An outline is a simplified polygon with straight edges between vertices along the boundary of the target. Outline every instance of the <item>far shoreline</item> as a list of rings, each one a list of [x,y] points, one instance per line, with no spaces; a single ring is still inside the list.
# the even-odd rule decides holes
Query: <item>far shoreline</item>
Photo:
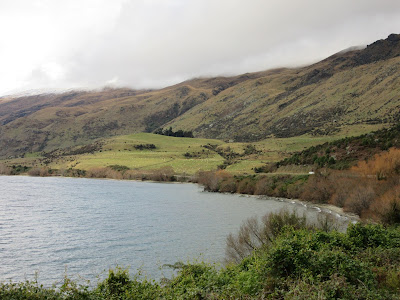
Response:
[[[97,180],[105,180],[114,181],[151,183],[172,184],[192,184],[196,185],[200,188],[203,188],[202,192],[220,194],[235,195],[239,196],[244,197],[254,198],[260,200],[269,200],[269,199],[282,202],[286,202],[288,204],[295,204],[300,205],[306,208],[311,208],[318,209],[323,213],[332,215],[336,214],[335,218],[347,218],[352,221],[359,222],[361,218],[357,215],[349,212],[344,212],[343,208],[330,204],[322,204],[314,203],[309,201],[305,201],[298,199],[279,197],[270,196],[266,195],[258,195],[238,193],[212,192],[205,190],[203,185],[195,182],[187,181],[160,181],[150,180],[128,179],[105,178],[85,177],[78,177],[57,175],[43,176],[33,176],[25,173],[25,174],[12,175],[8,175],[0,174],[0,176],[4,176],[11,177],[15,176],[36,177],[54,177],[65,178]]]

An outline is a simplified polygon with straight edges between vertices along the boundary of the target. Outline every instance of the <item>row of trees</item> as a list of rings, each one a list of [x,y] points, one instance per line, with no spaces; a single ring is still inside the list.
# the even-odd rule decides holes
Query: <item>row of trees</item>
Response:
[[[160,128],[155,131],[154,130],[154,134],[164,135],[166,136],[181,137],[194,138],[192,131],[188,131],[178,130],[174,132],[172,129],[172,127],[170,127],[167,129]]]

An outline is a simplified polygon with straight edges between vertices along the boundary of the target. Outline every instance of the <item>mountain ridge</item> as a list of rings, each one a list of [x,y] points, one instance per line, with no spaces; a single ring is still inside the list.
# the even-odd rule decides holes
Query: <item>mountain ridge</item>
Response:
[[[282,68],[228,77],[196,78],[159,90],[105,89],[98,91],[70,91],[60,94],[49,94],[0,99],[0,157],[6,157],[88,143],[95,139],[137,132],[151,132],[161,127],[194,131],[195,136],[240,141],[256,141],[273,136],[286,137],[308,134],[315,135],[333,134],[358,124],[377,124],[385,126],[398,120],[400,113],[400,34],[391,34],[387,39],[377,41],[364,48],[337,53],[313,65],[297,68]]]

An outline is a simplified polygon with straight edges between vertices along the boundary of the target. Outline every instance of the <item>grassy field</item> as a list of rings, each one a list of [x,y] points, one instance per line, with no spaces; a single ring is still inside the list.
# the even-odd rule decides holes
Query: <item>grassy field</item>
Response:
[[[208,143],[221,144],[221,142],[216,140],[212,140],[169,137],[144,133],[140,133],[132,135],[118,137],[106,141],[102,151],[91,154],[87,154],[76,157],[76,161],[70,163],[75,165],[75,167],[86,170],[95,167],[114,165],[123,165],[135,170],[147,170],[156,169],[167,166],[171,166],[178,173],[193,173],[201,169],[214,169],[223,162],[223,158],[217,154],[209,151],[201,146]],[[141,144],[152,144],[157,147],[153,150],[138,150],[133,147]],[[203,153],[201,158],[185,158],[184,153],[188,153],[199,152]]]
[[[226,160],[215,151],[207,148],[207,144],[216,145],[213,147],[224,150],[228,149],[238,155],[225,169],[229,172],[235,174],[252,174],[255,167],[259,167],[268,162],[278,161],[288,156],[295,151],[299,151],[311,146],[331,141],[343,137],[340,135],[315,137],[306,135],[289,138],[272,138],[251,144],[258,152],[248,155],[244,155],[245,148],[250,144],[247,143],[226,143],[222,141],[213,139],[180,138],[144,133],[127,135],[101,140],[102,149],[94,152],[77,155],[61,155],[48,161],[38,153],[26,154],[24,158],[0,161],[8,165],[19,164],[36,167],[46,166],[56,169],[66,169],[73,168],[87,170],[114,165],[122,165],[134,170],[145,171],[171,166],[177,174],[193,174],[200,170],[214,170]],[[134,146],[152,144],[157,148],[138,150]],[[299,168],[295,170],[286,170],[290,173],[308,173],[306,169]],[[368,132],[371,128],[359,127],[358,133]]]

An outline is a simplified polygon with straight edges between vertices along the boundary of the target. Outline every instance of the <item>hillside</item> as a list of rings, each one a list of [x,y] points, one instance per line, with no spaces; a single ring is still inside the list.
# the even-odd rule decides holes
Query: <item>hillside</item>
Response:
[[[394,127],[383,129],[359,136],[347,137],[315,146],[310,147],[302,151],[296,152],[291,156],[274,164],[278,167],[290,165],[317,165],[320,167],[327,167],[335,169],[346,169],[360,161],[365,161],[387,150],[392,147],[399,148],[400,146],[400,124],[396,124]]]
[[[250,79],[229,89],[224,91],[179,117],[169,124],[174,128],[182,128],[193,131],[198,135],[206,137],[232,139],[242,141],[250,141],[263,139],[269,136],[282,137],[296,136],[307,133],[315,135],[333,134],[358,124],[386,124],[398,119],[400,104],[400,35],[391,35],[388,39],[376,42],[364,49],[336,54],[320,62],[304,68],[276,70],[256,79]]]
[[[320,62],[307,67],[292,69],[285,68],[231,77],[203,78],[190,80],[173,86],[158,90],[107,89],[99,91],[73,91],[60,94],[49,94],[11,98],[0,98],[0,157],[8,157],[90,143],[99,138],[142,132],[151,132],[160,127],[194,131],[195,137],[242,141],[257,141],[272,137],[292,137],[307,134],[317,136],[350,134],[361,126],[368,125],[378,129],[398,120],[400,105],[400,35],[392,34],[387,39],[375,42],[364,49],[338,53]]]

